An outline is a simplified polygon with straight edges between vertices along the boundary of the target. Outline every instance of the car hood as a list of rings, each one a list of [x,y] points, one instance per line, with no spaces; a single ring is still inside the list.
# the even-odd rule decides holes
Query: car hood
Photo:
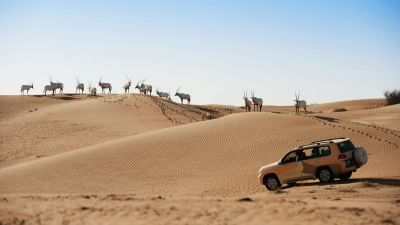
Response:
[[[260,174],[261,172],[266,170],[271,169],[278,166],[279,165],[279,161],[276,162],[262,166],[259,171]]]

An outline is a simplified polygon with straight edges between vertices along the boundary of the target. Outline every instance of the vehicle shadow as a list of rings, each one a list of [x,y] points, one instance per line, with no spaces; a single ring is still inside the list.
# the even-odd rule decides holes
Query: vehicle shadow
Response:
[[[374,185],[382,185],[396,187],[400,187],[400,179],[392,178],[353,178],[355,179],[350,179],[346,181],[336,180],[334,182],[328,183],[312,182],[302,183],[298,183],[297,182],[295,186],[291,186],[285,185],[287,186],[282,187],[282,189],[286,189],[294,187],[298,187],[317,186],[322,186],[340,184],[362,183],[364,183]]]

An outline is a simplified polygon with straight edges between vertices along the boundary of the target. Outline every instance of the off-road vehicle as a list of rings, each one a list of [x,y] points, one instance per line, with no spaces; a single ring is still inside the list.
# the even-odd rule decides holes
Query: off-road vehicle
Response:
[[[333,138],[329,139],[316,141],[306,145],[301,146],[289,152],[279,161],[262,167],[259,171],[259,179],[260,183],[266,186],[270,190],[275,190],[279,188],[284,184],[293,185],[298,181],[318,178],[323,183],[331,182],[336,178],[343,180],[349,179],[354,172],[368,161],[367,153],[363,148],[355,147],[349,138]]]

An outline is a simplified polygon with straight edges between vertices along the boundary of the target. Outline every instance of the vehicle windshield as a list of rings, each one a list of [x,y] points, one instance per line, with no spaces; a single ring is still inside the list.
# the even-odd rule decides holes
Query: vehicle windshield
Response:
[[[282,158],[281,163],[297,162],[296,161],[298,160],[298,156],[297,152],[291,152],[289,153],[283,157],[283,160]]]

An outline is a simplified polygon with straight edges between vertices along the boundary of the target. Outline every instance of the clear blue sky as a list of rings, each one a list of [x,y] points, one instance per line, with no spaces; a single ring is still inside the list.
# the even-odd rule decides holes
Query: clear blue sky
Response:
[[[279,105],[292,104],[295,90],[300,91],[302,97],[309,103],[317,103],[353,99],[382,97],[383,90],[400,88],[400,1],[379,0],[287,1],[92,1],[0,1],[0,94],[19,94],[20,84],[34,82],[34,94],[40,94],[50,75],[63,82],[66,92],[75,92],[75,76],[79,76],[82,81],[96,83],[100,75],[107,81],[112,83],[114,92],[121,93],[126,74],[133,77],[134,82],[144,78],[155,87],[174,93],[177,87],[182,86],[181,91],[190,93],[194,104],[216,103],[242,105],[242,89],[254,89],[257,96],[262,97],[265,103]]]

